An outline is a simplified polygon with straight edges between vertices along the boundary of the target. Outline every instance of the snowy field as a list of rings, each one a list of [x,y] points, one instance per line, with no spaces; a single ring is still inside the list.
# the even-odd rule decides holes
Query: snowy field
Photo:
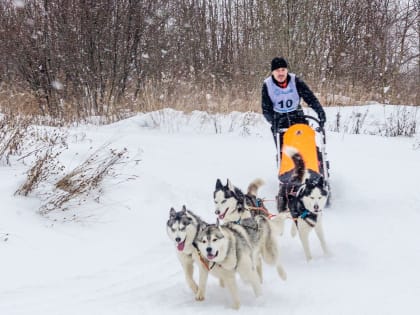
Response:
[[[113,148],[128,148],[129,160],[117,169],[118,176],[104,182],[102,194],[98,201],[88,201],[65,212],[51,212],[47,218],[38,214],[42,197],[35,193],[28,197],[14,196],[14,192],[24,180],[29,164],[15,159],[10,167],[1,163],[0,174],[0,310],[1,315],[24,314],[54,315],[63,314],[238,314],[229,307],[231,302],[227,290],[219,287],[218,282],[210,276],[205,301],[197,302],[187,286],[173,245],[166,236],[166,222],[171,206],[180,209],[183,204],[209,222],[215,222],[212,195],[216,180],[230,178],[233,184],[245,190],[249,182],[258,177],[266,181],[258,196],[273,199],[277,192],[274,144],[268,127],[259,115],[248,115],[248,124],[240,114],[217,118],[202,114],[187,116],[169,112],[137,116],[108,126],[84,125],[68,129],[68,150],[59,157],[69,171],[107,142]],[[398,115],[389,115],[385,106],[377,105],[365,108],[343,110],[341,129],[334,123],[338,109],[328,108],[328,156],[331,164],[332,206],[324,212],[325,237],[333,256],[324,258],[317,238],[312,233],[310,240],[314,259],[307,264],[299,239],[290,237],[291,222],[287,222],[285,234],[279,238],[283,264],[288,274],[287,282],[280,281],[273,267],[264,266],[263,296],[255,298],[250,287],[238,280],[241,302],[240,313],[245,315],[298,314],[418,314],[420,290],[420,198],[419,181],[420,175],[418,137],[387,137],[371,134],[392,125]],[[364,116],[358,134],[349,134],[356,118]],[[267,205],[274,213],[274,203],[268,201]],[[408,115],[416,118],[417,112]]]

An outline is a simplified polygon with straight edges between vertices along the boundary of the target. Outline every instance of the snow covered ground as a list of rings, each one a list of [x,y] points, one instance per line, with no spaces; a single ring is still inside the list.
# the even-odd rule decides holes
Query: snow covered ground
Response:
[[[170,207],[180,209],[183,204],[209,222],[214,222],[212,194],[216,180],[230,178],[235,185],[245,190],[249,182],[258,176],[267,182],[258,195],[272,200],[277,192],[274,145],[267,125],[256,115],[258,123],[244,126],[242,119],[215,119],[202,114],[187,118],[179,113],[171,114],[157,113],[137,116],[108,126],[85,125],[69,129],[69,149],[60,158],[69,171],[105,142],[116,148],[127,147],[131,159],[119,168],[120,178],[105,182],[99,202],[89,201],[67,212],[52,213],[47,219],[36,213],[42,203],[38,196],[22,197],[12,195],[24,180],[28,166],[16,161],[11,166],[0,166],[0,314],[214,314],[218,313],[237,314],[230,307],[230,299],[226,290],[219,287],[216,279],[209,277],[206,301],[197,302],[187,286],[173,246],[166,234],[166,223]],[[310,263],[306,263],[299,239],[290,237],[288,221],[286,233],[280,239],[283,264],[288,274],[287,282],[280,281],[273,267],[264,266],[263,296],[255,298],[250,287],[239,281],[242,314],[417,314],[420,291],[420,235],[419,150],[413,150],[416,139],[403,137],[389,138],[364,134],[352,135],[341,131],[328,133],[328,152],[331,165],[333,204],[324,214],[325,234],[332,256],[324,257],[315,234],[311,235],[311,246],[314,258]],[[375,113],[384,114],[384,107],[375,106],[367,108],[373,121],[382,121]],[[328,109],[329,129],[335,131],[333,122],[337,109]],[[380,125],[369,124],[367,134]],[[267,201],[267,205],[274,213],[274,204]],[[351,111],[342,117],[351,117]]]

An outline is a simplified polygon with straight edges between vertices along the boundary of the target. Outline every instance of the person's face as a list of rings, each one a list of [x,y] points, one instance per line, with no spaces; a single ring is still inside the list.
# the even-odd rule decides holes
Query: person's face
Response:
[[[272,74],[277,81],[281,83],[285,81],[287,77],[288,72],[287,68],[279,68],[272,71]]]

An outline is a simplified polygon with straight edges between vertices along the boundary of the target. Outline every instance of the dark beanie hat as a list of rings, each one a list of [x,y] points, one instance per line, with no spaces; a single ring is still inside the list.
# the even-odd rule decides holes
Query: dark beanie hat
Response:
[[[273,71],[279,68],[288,68],[288,65],[286,60],[282,57],[276,57],[272,60],[271,65],[271,71]]]

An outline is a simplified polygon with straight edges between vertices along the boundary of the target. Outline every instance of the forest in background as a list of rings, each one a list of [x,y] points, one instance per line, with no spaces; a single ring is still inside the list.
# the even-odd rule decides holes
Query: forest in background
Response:
[[[262,80],[270,74],[270,62],[273,57],[281,55],[288,59],[291,71],[302,77],[318,95],[323,105],[361,104],[370,101],[393,104],[420,105],[420,15],[420,0],[216,0],[25,0],[0,0],[0,111],[4,113],[19,113],[77,120],[94,114],[118,119],[139,111],[143,112],[168,107],[189,111],[197,109],[211,112],[248,111],[260,111],[260,96]]]

